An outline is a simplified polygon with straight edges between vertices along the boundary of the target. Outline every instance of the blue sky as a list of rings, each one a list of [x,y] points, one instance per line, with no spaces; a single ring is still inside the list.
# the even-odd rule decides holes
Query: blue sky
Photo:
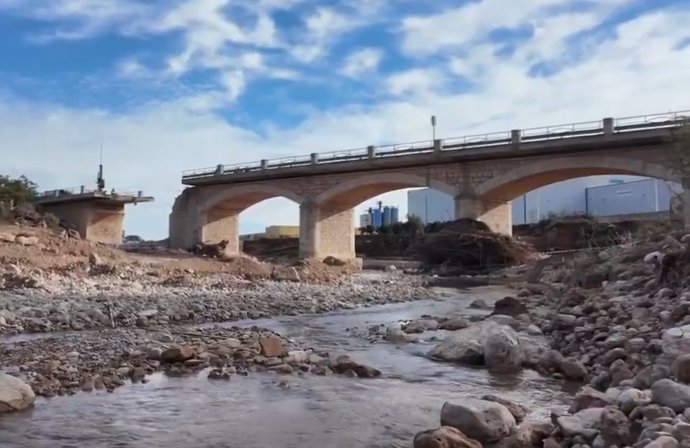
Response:
[[[172,201],[181,190],[181,170],[268,158],[430,138],[429,115],[438,116],[437,135],[444,137],[621,116],[690,109],[690,0],[673,0],[289,0],[0,0],[0,158],[3,172],[31,175],[45,189],[94,183],[100,144],[104,147],[107,182],[119,190],[144,190],[156,197],[156,202],[127,210],[126,231],[152,238],[165,237]],[[279,198],[255,205],[241,215],[241,231],[256,231],[271,223],[298,223],[298,206]],[[405,206],[404,191],[386,194],[383,200]]]

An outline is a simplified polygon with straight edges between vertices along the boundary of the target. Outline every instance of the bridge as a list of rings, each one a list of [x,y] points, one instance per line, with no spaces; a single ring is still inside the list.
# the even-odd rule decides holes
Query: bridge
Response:
[[[690,111],[622,118],[607,118],[595,121],[470,136],[364,148],[259,161],[245,164],[224,165],[182,172],[182,183],[188,186],[176,200],[170,218],[170,242],[173,247],[188,248],[199,242],[230,241],[229,252],[239,253],[238,217],[243,210],[256,203],[272,197],[286,197],[300,205],[300,257],[321,258],[331,255],[343,259],[354,259],[354,207],[370,198],[383,193],[404,188],[430,187],[455,197],[455,217],[481,220],[496,232],[512,234],[511,202],[514,198],[542,186],[576,177],[607,174],[631,174],[684,183],[683,198],[690,203],[690,182],[685,180],[678,167],[682,166],[675,142],[677,129],[690,122]],[[686,225],[690,224],[690,206],[684,214]]]

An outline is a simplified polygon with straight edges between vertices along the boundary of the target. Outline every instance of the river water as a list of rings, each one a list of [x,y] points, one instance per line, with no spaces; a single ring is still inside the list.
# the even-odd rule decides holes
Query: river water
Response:
[[[229,382],[208,381],[205,371],[194,377],[174,378],[155,374],[149,383],[124,386],[111,393],[85,393],[47,400],[39,399],[32,411],[0,417],[0,448],[123,448],[127,447],[208,448],[310,448],[409,447],[415,432],[438,426],[441,407],[445,401],[460,402],[465,398],[491,393],[519,402],[532,410],[530,418],[547,418],[551,410],[564,411],[569,396],[556,381],[543,378],[529,370],[510,376],[495,376],[482,369],[473,369],[429,360],[422,356],[434,343],[429,341],[401,346],[385,343],[372,344],[364,337],[357,337],[349,328],[363,328],[380,323],[417,318],[423,314],[453,316],[477,313],[467,308],[472,299],[482,298],[488,301],[505,296],[505,291],[495,288],[475,288],[466,292],[451,294],[440,300],[380,306],[316,316],[295,316],[243,323],[267,327],[334,354],[347,353],[357,360],[379,368],[384,378],[364,380],[340,377],[288,377],[289,388],[281,387],[282,377],[271,374],[253,374],[247,377],[235,377]],[[425,333],[427,340],[434,333]]]

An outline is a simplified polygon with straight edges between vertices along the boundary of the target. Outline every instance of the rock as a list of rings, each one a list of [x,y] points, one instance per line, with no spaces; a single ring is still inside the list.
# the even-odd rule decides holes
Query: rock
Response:
[[[672,368],[673,374],[677,381],[686,384],[690,383],[690,354],[684,354],[677,357],[673,363]]]
[[[670,436],[666,435],[662,435],[651,442],[644,446],[644,448],[678,448],[678,441],[674,438]]]
[[[38,237],[34,236],[20,235],[15,236],[15,242],[23,246],[33,246],[37,245],[39,241]]]
[[[555,350],[549,350],[544,352],[539,361],[539,365],[545,369],[549,371],[553,370],[560,369],[560,364],[564,359],[561,353]]]
[[[175,346],[163,351],[160,357],[160,360],[165,363],[174,363],[183,362],[193,358],[195,356],[196,352],[195,348],[191,346],[186,345],[184,346]]]
[[[611,364],[609,371],[611,375],[612,381],[611,386],[615,387],[619,385],[624,380],[632,379],[634,375],[625,361],[618,359]]]
[[[547,446],[544,442],[547,437],[554,431],[554,425],[549,422],[524,422],[519,425],[514,433],[497,443],[495,448],[526,448]]]
[[[520,347],[519,340],[515,335],[507,332],[497,332],[489,336],[484,343],[484,363],[491,371],[512,372],[520,370],[522,366],[522,352]]]
[[[564,374],[567,379],[576,380],[581,380],[585,378],[587,374],[587,370],[583,364],[578,360],[572,357],[568,357],[561,360],[558,365],[558,369]]]
[[[492,308],[482,299],[475,299],[469,306],[469,308],[474,309],[488,310]]]
[[[384,339],[389,342],[396,343],[407,343],[411,341],[411,337],[409,336],[399,328],[393,327],[388,327]]]
[[[481,443],[496,442],[508,436],[516,427],[515,419],[505,406],[489,401],[467,398],[460,404],[455,405],[447,402],[443,405],[441,412],[441,425],[454,427],[470,437],[477,440]]]
[[[81,381],[80,382],[80,389],[84,392],[90,392],[94,390],[95,386],[95,379],[92,375],[88,375],[84,377],[83,377]]]
[[[296,350],[292,351],[288,351],[288,357],[292,362],[299,363],[305,363],[309,361],[309,355],[303,350]]]
[[[594,408],[602,408],[606,406],[614,404],[614,400],[605,394],[589,386],[583,386],[576,394],[571,404],[570,411],[573,415],[585,409]]]
[[[419,432],[414,436],[413,443],[413,448],[482,448],[482,444],[475,440],[471,439],[466,436],[458,429],[448,426],[443,426],[436,429]]]
[[[527,326],[526,331],[528,335],[535,336],[539,336],[543,334],[542,330],[537,326],[533,324],[531,324]]]
[[[280,281],[301,282],[301,278],[296,268],[291,266],[275,266],[272,273],[272,279]]]
[[[648,389],[657,381],[665,378],[669,378],[671,371],[667,366],[659,364],[655,364],[645,367],[641,370],[640,370],[633,380],[633,387],[642,390]]]
[[[484,395],[481,399],[486,401],[490,401],[498,403],[506,407],[515,419],[517,423],[521,423],[527,415],[529,413],[529,409],[526,407],[503,398],[493,395]]]
[[[525,304],[520,300],[510,296],[508,296],[495,302],[494,307],[493,315],[508,315],[514,317],[523,314],[527,314],[527,308]]]
[[[628,416],[634,409],[639,406],[644,406],[651,403],[651,394],[634,388],[623,390],[617,399],[619,408]]]
[[[267,336],[269,337],[264,337],[259,340],[262,355],[268,357],[276,357],[281,355],[283,350],[283,344],[282,339],[276,336]]]
[[[485,321],[455,332],[447,337],[440,343],[433,347],[429,354],[431,358],[455,362],[468,365],[483,365],[485,360],[484,344],[490,335],[500,333],[505,334],[507,338],[517,340],[517,336],[515,332],[508,327],[503,326],[490,321]]]
[[[690,424],[683,422],[679,422],[674,425],[673,435],[678,441],[690,440]]]
[[[461,330],[470,326],[470,321],[465,318],[453,318],[439,324],[438,329],[442,330],[453,331]]]
[[[282,363],[277,365],[269,367],[269,370],[272,371],[276,372],[280,374],[292,374],[294,370],[289,364]]]
[[[344,266],[348,263],[342,260],[332,256],[327,256],[323,261],[324,264],[331,266]]]
[[[669,379],[661,379],[653,384],[651,388],[652,396],[652,402],[659,405],[667,407],[678,413],[682,413],[686,408],[690,407],[690,386],[683,385],[675,382]]]
[[[230,380],[231,376],[228,372],[223,371],[223,369],[217,368],[210,371],[207,378],[213,380]]]
[[[599,429],[600,429],[600,434],[607,446],[628,446],[631,438],[630,429],[630,424],[626,415],[618,409],[614,407],[607,407],[602,411]]]
[[[104,263],[99,255],[94,252],[89,253],[89,262],[91,266],[96,266],[103,265]]]
[[[359,363],[355,361],[350,357],[346,355],[344,355],[337,358],[336,363],[332,368],[338,373],[343,374],[348,371],[352,371],[360,378],[377,378],[381,376],[381,372],[376,369]]]
[[[0,414],[5,413],[25,410],[32,406],[35,400],[35,395],[31,387],[25,383],[20,379],[0,371]]]
[[[408,334],[417,333],[422,333],[429,330],[436,330],[439,324],[436,320],[430,319],[417,319],[419,320],[412,321],[405,326],[403,330]]]
[[[397,267],[394,265],[389,265],[384,268],[385,273],[386,272],[393,272],[397,271]]]
[[[142,381],[146,376],[146,370],[142,367],[133,367],[129,373],[131,381],[134,383]]]
[[[10,243],[15,242],[15,235],[7,233],[0,232],[0,242],[6,242]]]
[[[589,408],[582,410],[571,416],[562,416],[557,418],[557,424],[560,429],[564,437],[573,437],[580,436],[589,441],[593,440],[599,433],[599,426],[604,408]]]
[[[573,328],[577,325],[577,316],[569,314],[561,314],[556,315],[552,321],[552,325],[555,329],[560,330],[569,330]]]

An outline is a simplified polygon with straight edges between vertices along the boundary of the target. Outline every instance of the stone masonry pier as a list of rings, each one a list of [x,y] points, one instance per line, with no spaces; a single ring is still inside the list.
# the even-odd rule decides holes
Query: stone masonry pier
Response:
[[[690,119],[690,112],[614,119],[610,118],[592,122],[380,147],[371,146],[357,150],[299,156],[275,161],[265,160],[252,164],[215,167],[183,173],[182,183],[189,186],[176,200],[170,218],[170,243],[175,248],[189,248],[199,242],[216,242],[228,238],[231,253],[239,253],[238,217],[242,210],[265,199],[282,196],[300,205],[300,256],[323,259],[327,255],[349,260],[355,257],[353,207],[374,196],[402,188],[429,187],[450,194],[455,198],[455,217],[481,220],[496,232],[512,234],[510,200],[542,186],[576,177],[606,174],[628,174],[645,176],[683,183],[683,199],[690,204],[690,183],[677,168],[681,166],[675,142],[675,131]],[[685,225],[690,224],[690,207],[684,207]]]

